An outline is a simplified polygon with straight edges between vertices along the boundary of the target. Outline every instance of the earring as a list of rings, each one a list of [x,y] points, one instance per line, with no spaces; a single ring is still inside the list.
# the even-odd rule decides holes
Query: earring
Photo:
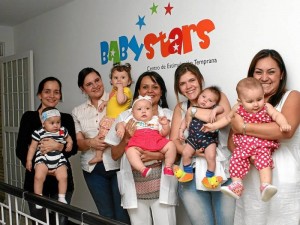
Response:
[[[161,107],[162,103],[162,99],[159,100],[159,104]]]

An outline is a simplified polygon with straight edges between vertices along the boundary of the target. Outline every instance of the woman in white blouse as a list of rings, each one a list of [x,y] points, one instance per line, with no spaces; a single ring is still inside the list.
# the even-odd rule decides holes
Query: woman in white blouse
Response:
[[[108,93],[105,92],[102,80],[99,72],[92,68],[83,68],[78,75],[78,85],[82,92],[88,96],[87,101],[73,109],[72,114],[75,124],[77,142],[78,148],[81,152],[81,165],[86,183],[95,202],[97,208],[100,215],[113,219],[127,223],[129,223],[129,218],[127,212],[121,206],[120,194],[118,188],[116,172],[119,170],[119,161],[114,161],[111,157],[111,150],[103,139],[99,139],[97,135],[99,132],[99,122],[106,113],[106,109],[100,112],[98,109],[101,103],[108,100]],[[103,151],[103,156],[102,161],[95,164],[91,164],[87,163],[95,156],[95,151]]]

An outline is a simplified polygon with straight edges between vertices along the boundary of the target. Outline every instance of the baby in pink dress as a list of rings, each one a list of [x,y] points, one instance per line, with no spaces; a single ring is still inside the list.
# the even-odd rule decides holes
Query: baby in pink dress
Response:
[[[125,132],[125,123],[133,118],[135,121],[136,130],[133,135],[130,139],[127,145],[126,150],[126,155],[131,165],[135,170],[140,171],[143,177],[147,177],[151,172],[151,168],[145,166],[140,157],[141,155],[139,149],[150,151],[159,151],[165,155],[165,161],[164,174],[172,176],[174,175],[172,168],[175,161],[176,155],[176,147],[174,143],[166,138],[170,131],[170,127],[169,122],[165,116],[161,117],[154,115],[153,116],[151,97],[147,96],[139,96],[134,102],[132,106],[132,117],[129,117],[126,122],[122,122],[118,123],[116,127],[117,134],[121,139]]]
[[[233,139],[235,146],[230,162],[229,172],[233,182],[227,186],[221,187],[221,191],[237,199],[241,197],[244,188],[242,181],[250,169],[250,158],[255,157],[253,164],[259,172],[261,184],[260,188],[262,201],[269,201],[277,192],[277,188],[272,183],[272,171],[273,165],[272,154],[279,146],[278,141],[272,140],[268,140],[252,136],[247,134],[247,123],[269,123],[274,121],[279,125],[282,132],[288,132],[291,128],[283,114],[278,111],[270,104],[264,102],[264,93],[262,85],[257,79],[250,77],[241,80],[237,85],[238,102],[227,116],[214,123],[206,124],[203,126],[202,130],[207,132],[218,129],[227,125],[235,115],[237,113],[244,119],[243,134],[234,134]]]

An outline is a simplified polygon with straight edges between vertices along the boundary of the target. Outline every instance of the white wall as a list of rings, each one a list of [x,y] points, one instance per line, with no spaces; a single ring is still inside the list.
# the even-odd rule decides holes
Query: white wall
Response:
[[[8,56],[14,54],[14,31],[12,27],[6,26],[0,26],[0,42],[4,42],[5,44],[5,56]]]
[[[193,48],[192,52],[185,54],[174,54],[163,58],[160,53],[161,48],[159,44],[155,45],[155,57],[151,60],[146,57],[146,50],[144,49],[138,61],[134,61],[134,54],[128,50],[128,58],[123,62],[131,62],[133,69],[134,80],[149,67],[205,59],[217,59],[217,63],[198,65],[206,80],[206,85],[218,85],[227,95],[232,104],[236,101],[235,86],[237,81],[245,76],[251,60],[255,53],[264,48],[272,48],[278,50],[285,60],[289,76],[288,87],[294,89],[300,89],[299,79],[300,69],[298,61],[300,57],[300,18],[298,14],[300,10],[300,3],[296,0],[291,0],[283,4],[281,0],[254,0],[250,1],[224,0],[211,1],[207,0],[178,0],[168,1],[164,0],[153,2],[158,5],[157,13],[152,15],[150,9],[153,3],[152,1],[129,0],[102,1],[96,0],[83,1],[77,0],[66,5],[19,25],[14,28],[15,46],[16,53],[32,49],[34,53],[35,86],[46,76],[57,76],[62,81],[64,102],[60,106],[61,111],[68,112],[85,100],[77,86],[77,74],[83,67],[91,66],[99,70],[109,91],[110,87],[108,77],[112,62],[102,65],[100,54],[100,42],[105,41],[117,40],[119,36],[136,37],[139,42],[143,42],[145,36],[150,33],[158,34],[162,32],[168,34],[174,28],[197,23],[204,19],[209,19],[215,24],[215,29],[209,33],[210,43],[208,49],[200,49],[198,45],[199,39],[195,34],[191,34]],[[80,171],[79,154],[71,160],[75,176],[75,194],[72,203],[77,206],[96,211]],[[164,78],[166,82],[169,96],[168,100],[172,109],[176,105],[173,89],[173,77],[175,68],[171,69],[162,69],[158,71]],[[138,16],[145,17],[146,26],[141,29],[137,26]],[[170,15],[165,15],[165,7],[170,3],[173,8]]]

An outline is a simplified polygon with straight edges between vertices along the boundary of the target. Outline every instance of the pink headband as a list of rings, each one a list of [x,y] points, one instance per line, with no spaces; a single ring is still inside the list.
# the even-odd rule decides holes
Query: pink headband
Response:
[[[147,96],[143,96],[139,95],[137,99],[133,102],[132,107],[133,108],[136,103],[137,102],[141,100],[146,100],[150,102],[152,105],[152,102],[151,97],[146,95]]]

